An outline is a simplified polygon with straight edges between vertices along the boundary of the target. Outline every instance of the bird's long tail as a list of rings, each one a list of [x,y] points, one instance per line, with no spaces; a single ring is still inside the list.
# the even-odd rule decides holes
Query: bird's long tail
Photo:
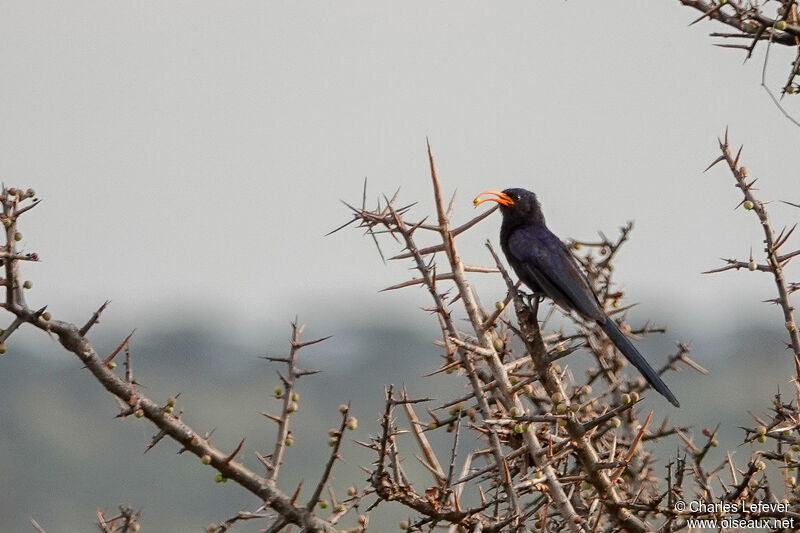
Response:
[[[680,407],[678,400],[652,367],[639,352],[630,341],[620,330],[613,319],[607,316],[605,322],[598,322],[610,339],[622,353],[639,371],[655,390],[667,399],[672,404],[677,407]]]

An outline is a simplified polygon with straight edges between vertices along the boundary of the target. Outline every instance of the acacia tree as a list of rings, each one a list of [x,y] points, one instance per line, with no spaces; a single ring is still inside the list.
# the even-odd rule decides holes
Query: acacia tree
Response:
[[[431,299],[429,311],[441,330],[442,371],[467,384],[467,394],[445,400],[415,399],[390,384],[371,440],[358,443],[373,450],[376,462],[366,466],[364,487],[334,487],[331,478],[348,430],[357,427],[347,405],[342,405],[340,424],[329,432],[330,455],[316,482],[306,487],[280,487],[281,464],[293,441],[298,380],[315,372],[299,365],[300,349],[325,339],[303,341],[301,324],[294,323],[288,355],[268,359],[281,366],[281,385],[273,391],[278,407],[275,413],[262,413],[276,424],[274,446],[247,456],[244,438],[233,450],[222,450],[213,445],[211,435],[184,424],[176,395],[159,402],[145,394],[134,378],[129,334],[108,356],[99,355],[87,337],[106,307],[105,303],[81,326],[58,320],[26,302],[22,265],[39,260],[36,254],[17,251],[20,219],[39,203],[32,190],[4,188],[0,194],[6,238],[1,252],[6,292],[1,306],[12,315],[12,322],[0,335],[2,350],[10,336],[25,322],[58,338],[64,348],[74,354],[118,403],[120,418],[145,418],[159,429],[147,447],[169,439],[217,473],[217,481],[232,481],[256,496],[263,504],[209,526],[208,531],[227,531],[243,520],[258,520],[266,531],[383,531],[396,525],[370,523],[370,513],[378,504],[403,506],[411,518],[399,526],[409,531],[428,531],[441,527],[453,532],[502,531],[673,531],[700,526],[689,521],[696,518],[762,520],[777,532],[800,517],[795,452],[800,450],[799,386],[789,401],[777,394],[769,414],[745,429],[744,442],[758,445],[745,465],[736,465],[730,455],[714,464],[709,450],[719,445],[716,429],[697,432],[673,425],[660,412],[642,412],[638,402],[650,385],[624,371],[626,362],[595,324],[567,314],[571,326],[554,329],[549,318],[558,311],[535,298],[526,299],[489,242],[486,265],[465,265],[458,252],[458,238],[492,213],[492,209],[457,226],[458,202],[445,198],[430,149],[428,153],[436,211],[433,217],[414,218],[412,206],[401,206],[397,194],[368,209],[365,191],[361,206],[352,208],[352,220],[380,245],[388,236],[401,247],[391,260],[410,261],[418,275],[388,288],[395,290],[423,286]],[[800,376],[800,347],[790,296],[800,285],[784,279],[784,267],[799,251],[783,251],[794,228],[775,232],[764,203],[754,196],[753,183],[738,154],[733,154],[726,134],[714,163],[726,163],[742,194],[741,207],[756,214],[765,234],[765,259],[729,260],[714,272],[737,269],[769,273],[775,281],[778,303]],[[649,323],[631,326],[624,315],[629,306],[612,277],[619,250],[631,235],[632,224],[626,224],[615,239],[573,240],[568,243],[586,272],[605,309],[632,336],[663,332]],[[502,276],[508,292],[490,307],[481,305],[469,275]],[[124,506],[114,515],[98,512],[97,523],[101,531],[137,531],[140,527],[140,515]],[[688,368],[704,372],[689,356],[686,344],[679,344],[659,372]],[[685,452],[670,458],[655,458],[652,444],[666,438],[679,443]],[[571,371],[566,357],[578,350],[588,354],[594,365],[580,377]],[[403,461],[416,453],[427,474],[410,475]],[[411,432],[417,450],[402,449],[398,434]],[[710,504],[700,510],[680,507],[691,499]],[[443,447],[435,432],[450,432],[449,444]],[[772,486],[767,473],[777,472],[783,487]],[[714,507],[715,503],[737,504],[736,511]]]

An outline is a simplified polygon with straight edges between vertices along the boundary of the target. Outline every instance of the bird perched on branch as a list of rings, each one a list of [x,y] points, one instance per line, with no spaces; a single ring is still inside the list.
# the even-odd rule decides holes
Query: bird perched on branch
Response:
[[[498,203],[503,217],[500,235],[500,243],[507,260],[520,279],[535,293],[544,294],[565,310],[574,311],[586,319],[595,321],[619,350],[641,373],[650,384],[674,406],[679,407],[679,402],[657,373],[605,312],[585,275],[565,244],[547,228],[540,205],[534,192],[519,188],[512,188],[501,191],[488,190],[478,195],[473,202],[476,207],[482,202],[493,201]]]

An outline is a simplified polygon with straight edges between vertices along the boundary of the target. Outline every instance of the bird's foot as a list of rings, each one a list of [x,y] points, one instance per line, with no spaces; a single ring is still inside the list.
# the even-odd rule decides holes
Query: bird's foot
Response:
[[[517,290],[517,295],[520,300],[527,305],[530,306],[531,299],[535,296],[535,292],[534,294],[530,293],[528,293],[520,289]]]
[[[526,302],[528,306],[532,308],[540,303],[545,298],[545,294],[541,292],[526,293],[522,291],[519,291],[521,298]]]

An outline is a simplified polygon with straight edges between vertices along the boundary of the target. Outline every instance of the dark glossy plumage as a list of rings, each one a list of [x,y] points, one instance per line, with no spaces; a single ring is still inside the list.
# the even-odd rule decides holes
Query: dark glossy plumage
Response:
[[[593,320],[601,327],[623,355],[636,367],[650,384],[672,404],[679,408],[679,402],[656,372],[604,311],[581,268],[561,240],[547,228],[539,203],[534,193],[524,189],[514,188],[501,191],[487,191],[475,199],[475,205],[487,200],[496,201],[500,206],[503,217],[500,236],[501,247],[510,265],[522,281],[535,292],[544,294],[565,310],[573,310],[585,318]],[[480,199],[485,194],[491,194],[496,197]]]

